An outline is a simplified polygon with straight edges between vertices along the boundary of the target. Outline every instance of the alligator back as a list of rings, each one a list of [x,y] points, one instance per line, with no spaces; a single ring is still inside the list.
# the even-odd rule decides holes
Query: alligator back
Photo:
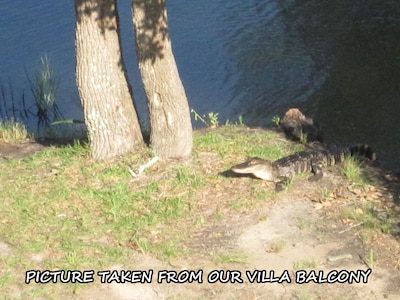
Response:
[[[376,155],[368,145],[356,145],[351,147],[336,147],[326,150],[322,150],[305,151],[284,157],[273,162],[272,164],[279,176],[280,177],[288,177],[290,178],[295,175],[306,172],[312,172],[316,175],[322,172],[320,168],[327,166],[338,164],[343,162],[346,156],[353,156],[357,155],[365,157],[371,160],[376,160]],[[322,173],[321,175],[318,177],[322,177]]]

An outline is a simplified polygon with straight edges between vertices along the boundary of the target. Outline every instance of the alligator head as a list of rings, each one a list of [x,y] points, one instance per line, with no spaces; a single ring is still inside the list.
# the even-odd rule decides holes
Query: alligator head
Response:
[[[252,157],[254,158],[251,158],[247,161],[243,163],[233,166],[231,169],[232,172],[240,174],[251,174],[261,179],[270,181],[274,181],[275,178],[274,169],[271,162],[257,157]]]

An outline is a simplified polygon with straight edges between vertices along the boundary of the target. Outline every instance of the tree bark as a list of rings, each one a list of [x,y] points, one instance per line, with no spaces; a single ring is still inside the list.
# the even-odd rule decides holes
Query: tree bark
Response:
[[[78,90],[83,108],[88,134],[92,157],[96,159],[104,159],[125,153],[143,145],[143,139],[133,101],[130,87],[127,80],[125,67],[121,52],[117,7],[116,0],[75,0],[76,25],[75,32],[76,60],[76,74]]]
[[[133,21],[136,39],[136,49],[138,60],[139,68],[145,91],[150,115],[150,124],[151,128],[150,145],[159,156],[166,158],[177,158],[190,156],[192,148],[192,131],[189,108],[184,88],[180,79],[174,57],[172,52],[171,43],[168,32],[167,14],[165,4],[165,0],[132,0]]]

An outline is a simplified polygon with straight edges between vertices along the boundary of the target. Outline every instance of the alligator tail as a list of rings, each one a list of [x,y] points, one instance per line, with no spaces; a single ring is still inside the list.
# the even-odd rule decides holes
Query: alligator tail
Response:
[[[365,144],[361,144],[363,145],[356,145],[349,148],[349,149],[351,156],[355,156],[356,155],[360,156],[365,157],[370,160],[373,161],[377,160],[377,156],[375,152],[373,151],[371,147]]]

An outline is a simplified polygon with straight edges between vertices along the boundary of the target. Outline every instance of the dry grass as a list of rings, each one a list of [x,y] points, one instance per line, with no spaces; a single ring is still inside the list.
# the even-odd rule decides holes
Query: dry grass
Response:
[[[0,142],[7,143],[13,143],[23,141],[30,137],[29,136],[26,128],[25,125],[19,122],[14,121],[10,120],[3,120],[5,121],[0,121]]]

